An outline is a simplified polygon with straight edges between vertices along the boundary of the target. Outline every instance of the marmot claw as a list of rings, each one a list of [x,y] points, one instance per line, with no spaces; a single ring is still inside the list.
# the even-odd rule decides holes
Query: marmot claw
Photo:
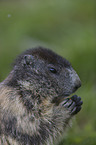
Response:
[[[78,95],[74,95],[70,98],[68,98],[64,100],[64,101],[60,104],[66,108],[68,108],[69,112],[70,110],[71,115],[75,115],[76,114],[81,110],[81,105],[82,107],[83,101],[82,102],[81,97],[76,96]]]

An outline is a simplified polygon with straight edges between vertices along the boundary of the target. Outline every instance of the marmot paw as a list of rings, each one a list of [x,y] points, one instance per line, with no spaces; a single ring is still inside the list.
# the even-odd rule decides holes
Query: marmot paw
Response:
[[[83,101],[82,102],[81,97],[76,96],[78,95],[74,95],[70,98],[65,99],[62,103],[59,103],[66,108],[68,108],[69,112],[70,110],[71,115],[75,115],[76,114],[81,110],[81,105],[82,107]]]

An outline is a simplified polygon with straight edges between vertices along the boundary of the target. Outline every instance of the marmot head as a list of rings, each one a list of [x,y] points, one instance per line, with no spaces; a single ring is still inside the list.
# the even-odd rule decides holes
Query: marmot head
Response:
[[[63,58],[52,51],[51,50],[40,47],[39,48],[31,49],[28,50],[23,53],[19,56],[17,58],[14,64],[13,72],[13,76],[9,83],[12,87],[16,87],[22,90],[32,90],[35,95],[36,93],[45,97],[50,96],[53,98],[54,96],[57,97],[64,97],[68,96],[74,92],[81,86],[81,82],[77,74],[74,70],[69,62],[64,58]]]

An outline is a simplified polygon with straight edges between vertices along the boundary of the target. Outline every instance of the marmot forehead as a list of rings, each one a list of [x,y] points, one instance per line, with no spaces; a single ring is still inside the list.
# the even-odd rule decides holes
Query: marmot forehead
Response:
[[[15,64],[17,64],[21,62],[23,56],[26,55],[31,55],[35,57],[36,58],[37,58],[41,59],[50,64],[55,64],[53,65],[58,64],[62,66],[69,67],[72,65],[68,62],[70,61],[68,61],[64,58],[63,58],[52,51],[52,50],[41,47],[35,47],[37,48],[29,49],[27,50],[20,55],[18,56],[20,57],[17,57]]]

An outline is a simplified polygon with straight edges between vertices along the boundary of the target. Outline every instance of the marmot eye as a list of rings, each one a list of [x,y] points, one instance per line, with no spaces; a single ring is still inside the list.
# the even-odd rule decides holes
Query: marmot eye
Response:
[[[57,72],[55,68],[49,68],[50,72],[54,73],[58,73]]]

